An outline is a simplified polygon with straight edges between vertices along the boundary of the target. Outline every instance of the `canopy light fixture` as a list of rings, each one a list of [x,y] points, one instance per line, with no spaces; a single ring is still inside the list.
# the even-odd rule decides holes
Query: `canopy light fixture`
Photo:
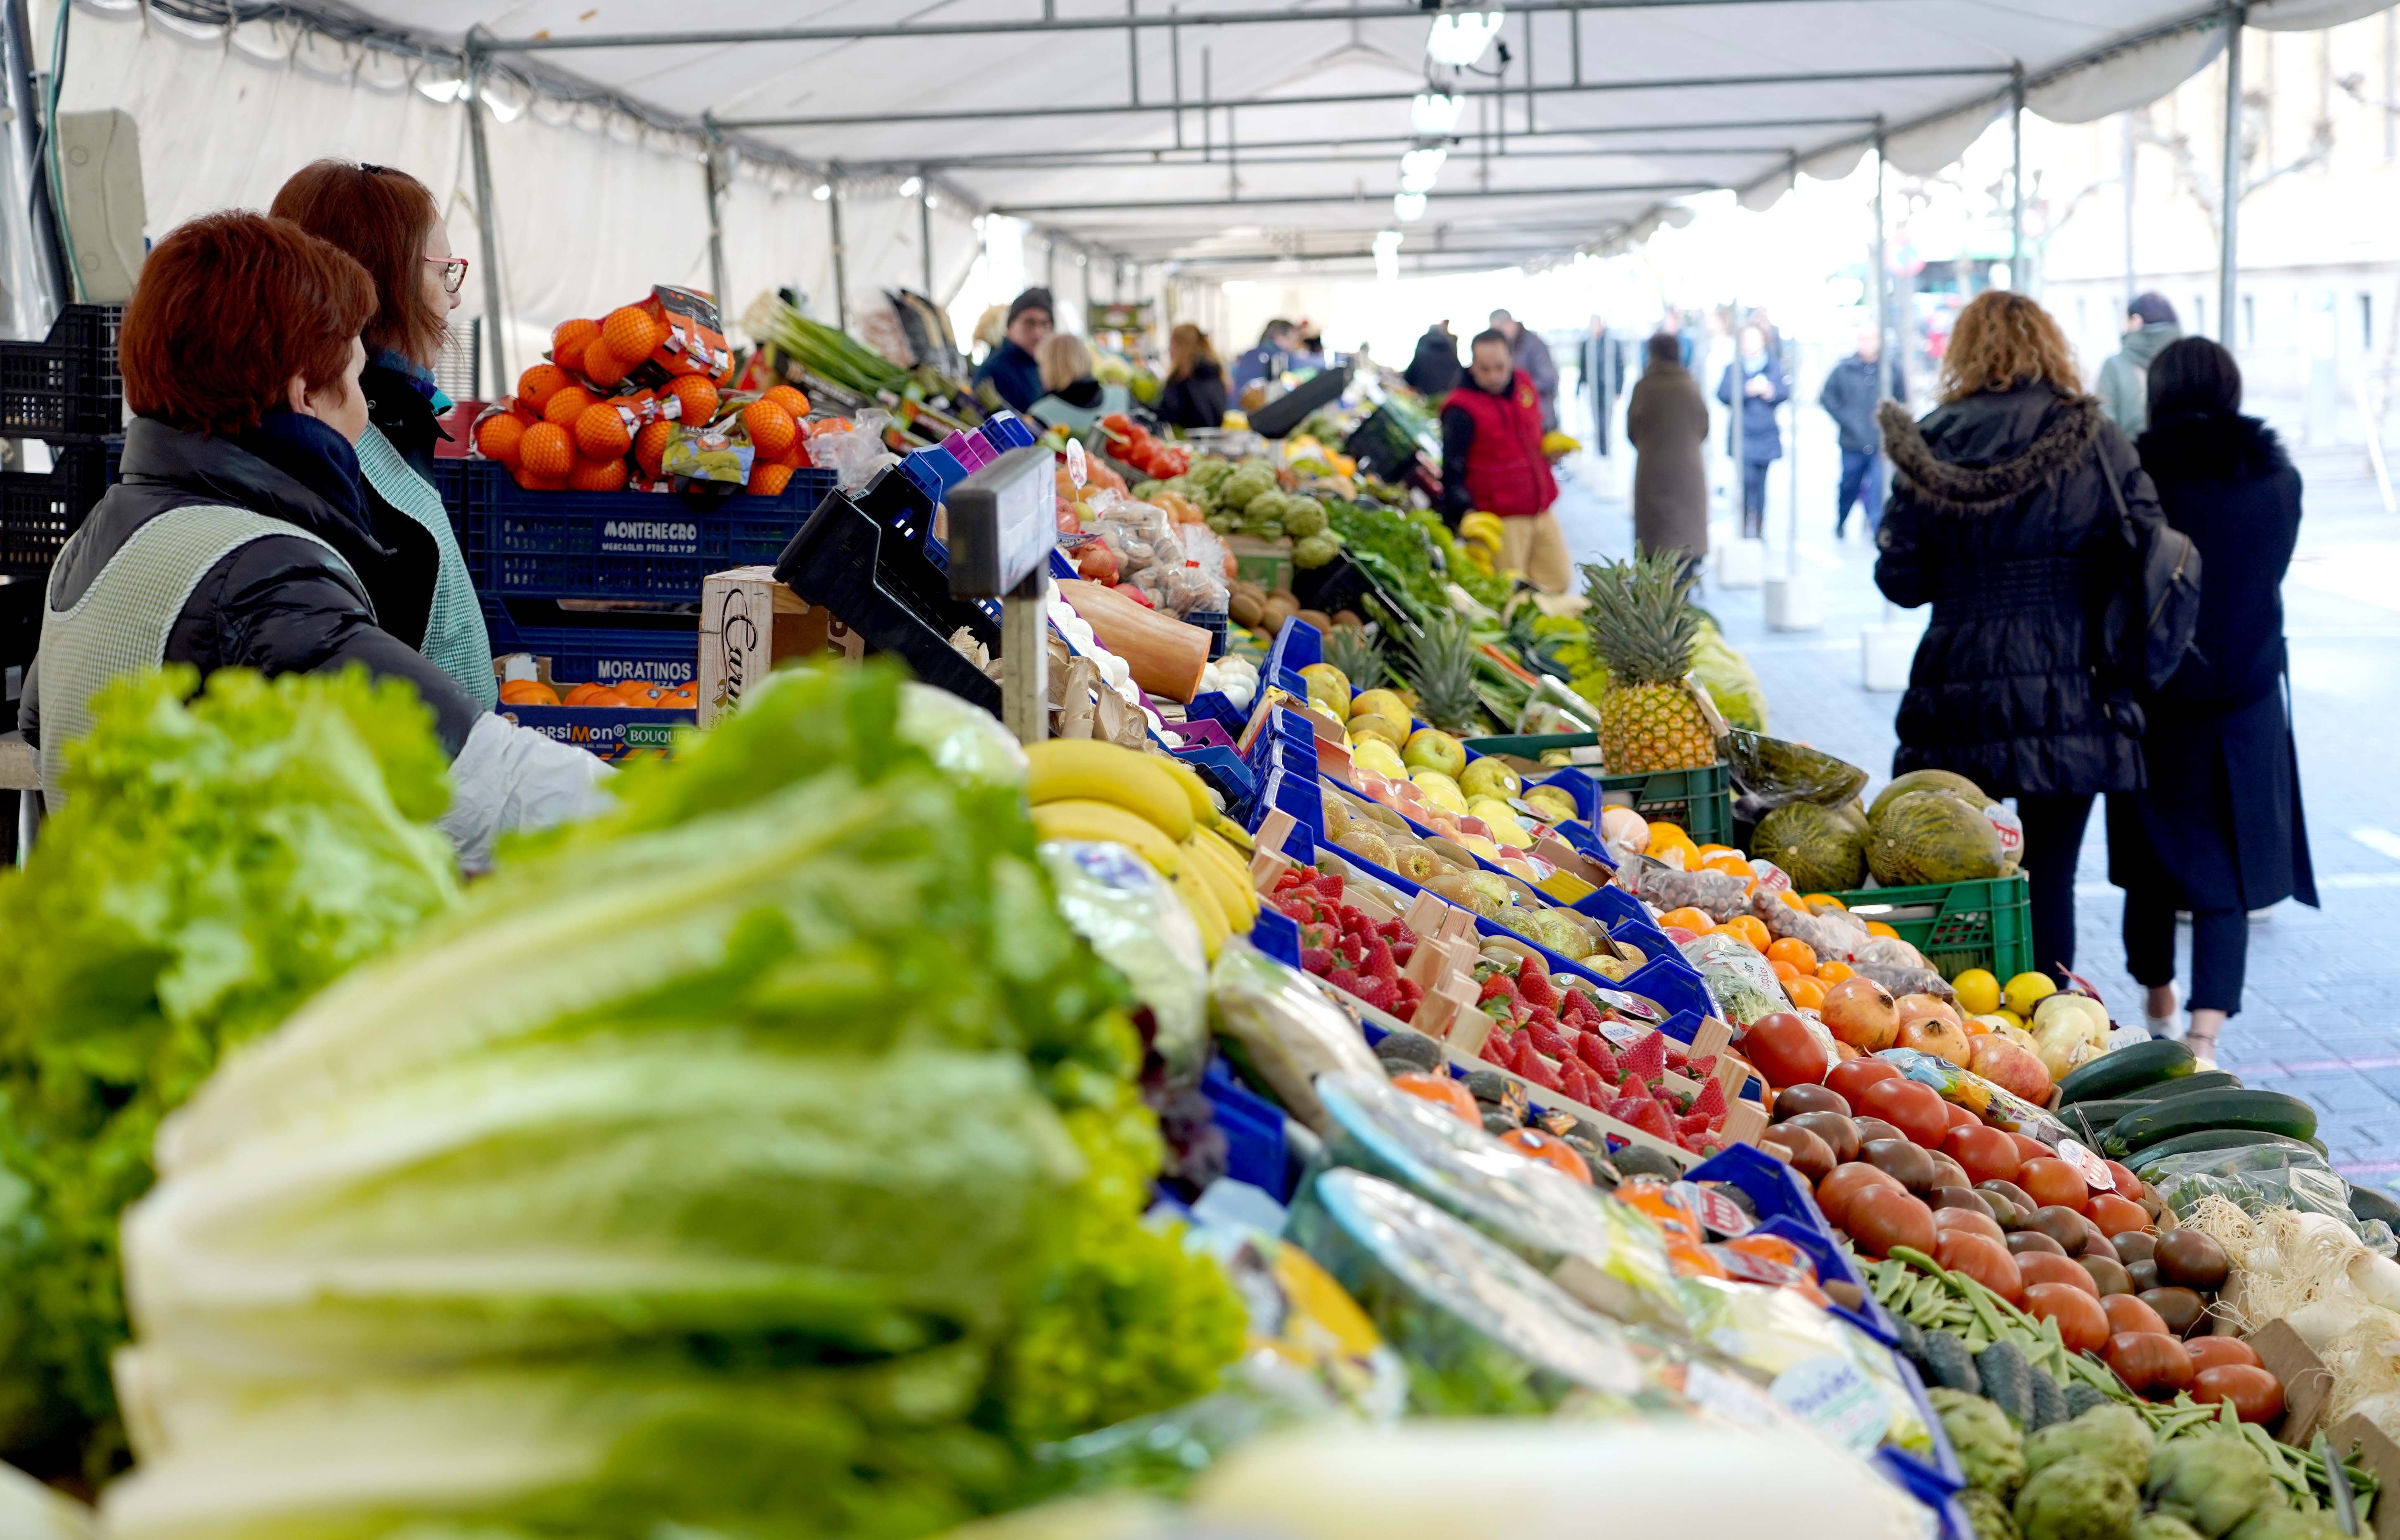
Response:
[[[1371,247],[1377,277],[1380,281],[1395,281],[1398,276],[1398,251],[1405,238],[1402,231],[1396,229],[1386,229],[1377,233],[1372,238]]]
[[[1396,194],[1394,199],[1394,211],[1396,218],[1402,223],[1411,223],[1424,216],[1428,199],[1424,192]]]
[[[898,188],[899,196],[906,198],[917,196],[922,187],[921,180],[914,175],[903,180]]]
[[[822,202],[828,201],[832,196],[832,188],[830,184],[820,183],[813,189],[812,196],[815,200]]]
[[[1457,68],[1468,68],[1478,62],[1499,32],[1505,20],[1503,11],[1481,12],[1449,12],[1437,16],[1431,25],[1426,43],[1426,54],[1435,63]]]
[[[1411,129],[1415,134],[1426,136],[1447,136],[1454,130],[1463,110],[1464,100],[1461,96],[1433,93],[1420,93],[1413,98],[1411,112]]]
[[[1447,147],[1435,146],[1408,151],[1401,156],[1399,164],[1400,190],[1407,194],[1424,194],[1431,190],[1448,154]]]

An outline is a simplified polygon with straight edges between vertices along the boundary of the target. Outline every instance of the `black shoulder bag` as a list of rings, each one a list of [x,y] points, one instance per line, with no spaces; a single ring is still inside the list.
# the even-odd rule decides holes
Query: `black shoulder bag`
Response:
[[[2108,602],[2103,621],[2109,660],[2138,692],[2160,689],[2175,672],[2193,645],[2200,611],[2202,559],[2194,542],[2161,518],[2139,521],[2131,512],[2102,442],[2093,447],[2099,469],[2118,514],[2120,532],[2128,558],[2128,572]]]

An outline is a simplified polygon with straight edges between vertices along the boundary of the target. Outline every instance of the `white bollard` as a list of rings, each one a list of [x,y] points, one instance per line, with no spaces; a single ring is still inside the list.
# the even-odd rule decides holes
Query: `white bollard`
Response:
[[[1714,548],[1716,579],[1719,586],[1728,589],[1752,589],[1760,587],[1764,579],[1765,566],[1765,548],[1763,540],[1755,538],[1735,538]]]
[[[1916,630],[1884,626],[1869,626],[1861,631],[1862,687],[1870,692],[1890,692],[1902,690],[1907,687],[1918,634]]]
[[[1821,629],[1824,621],[1821,591],[1812,579],[1794,573],[1764,579],[1765,615],[1769,629],[1780,632],[1805,632]]]

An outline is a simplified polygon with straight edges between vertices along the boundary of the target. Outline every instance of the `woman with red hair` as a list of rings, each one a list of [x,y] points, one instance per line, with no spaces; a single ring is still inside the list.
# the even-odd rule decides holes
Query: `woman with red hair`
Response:
[[[354,446],[369,428],[361,332],[377,309],[375,287],[356,260],[286,221],[234,211],[195,219],[170,232],[147,257],[120,328],[119,364],[130,414],[117,484],[110,487],[61,552],[49,579],[39,652],[24,688],[19,721],[39,754],[45,797],[60,796],[62,746],[89,729],[91,696],[113,678],[166,661],[279,674],[357,666],[414,684],[433,712],[438,735],[453,759],[454,806],[443,822],[467,866],[484,865],[502,827],[554,822],[595,805],[599,761],[490,714],[410,640],[423,631],[430,586],[426,570],[376,527]]]

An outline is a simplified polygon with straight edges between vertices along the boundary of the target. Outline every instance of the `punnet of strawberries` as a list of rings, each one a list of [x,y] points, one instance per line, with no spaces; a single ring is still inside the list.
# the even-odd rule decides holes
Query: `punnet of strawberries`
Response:
[[[1629,1022],[1579,979],[1553,979],[1539,958],[1529,955],[1507,966],[1487,958],[1476,963],[1480,1008],[1493,1021],[1480,1055],[1486,1062],[1693,1153],[1711,1154],[1723,1147],[1722,1126],[1730,1104],[1713,1074],[1715,1056],[1690,1058],[1680,1043],[1661,1031]],[[1413,1021],[1423,996],[1419,986],[1401,974],[1414,952],[1415,938],[1398,919],[1379,922],[1343,900],[1344,878],[1303,866],[1284,872],[1272,894],[1272,905],[1300,927],[1302,968],[1353,997],[1402,1021]],[[1664,1079],[1670,1071],[1701,1082],[1697,1091],[1670,1089]]]

